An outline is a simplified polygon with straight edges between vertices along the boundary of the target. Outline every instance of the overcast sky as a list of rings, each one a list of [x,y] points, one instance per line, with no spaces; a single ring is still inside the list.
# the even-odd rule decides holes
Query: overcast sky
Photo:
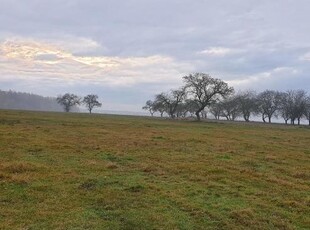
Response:
[[[74,93],[82,96],[91,93],[98,94],[103,102],[103,109],[112,110],[140,111],[145,101],[152,98],[154,94],[174,88],[178,88],[182,83],[182,76],[194,72],[205,72],[214,77],[223,79],[238,90],[249,89],[260,91],[266,89],[286,90],[291,89],[304,89],[310,92],[310,0],[304,0],[190,0],[52,0],[0,0],[0,89],[30,92],[47,96],[54,96],[68,92]]]

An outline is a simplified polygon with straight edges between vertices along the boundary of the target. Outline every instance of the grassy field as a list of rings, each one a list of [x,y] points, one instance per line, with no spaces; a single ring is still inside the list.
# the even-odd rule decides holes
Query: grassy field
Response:
[[[136,117],[77,114],[23,112],[13,111],[0,111],[0,229],[310,229],[310,129],[306,127],[292,127],[281,125],[255,125],[166,120]]]

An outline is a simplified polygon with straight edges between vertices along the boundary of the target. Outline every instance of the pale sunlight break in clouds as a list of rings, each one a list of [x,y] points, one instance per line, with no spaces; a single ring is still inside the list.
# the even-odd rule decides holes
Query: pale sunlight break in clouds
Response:
[[[157,55],[145,57],[118,57],[96,56],[79,56],[63,50],[56,46],[40,42],[30,41],[25,42],[19,41],[8,41],[3,42],[0,46],[1,62],[3,63],[0,72],[2,76],[17,76],[22,79],[31,79],[35,80],[38,77],[42,77],[42,72],[48,78],[59,79],[71,81],[91,81],[92,83],[112,85],[122,87],[128,87],[131,85],[143,83],[153,83],[170,80],[173,81],[175,77],[179,77],[181,71],[187,72],[191,70],[189,65],[176,63],[171,57]]]

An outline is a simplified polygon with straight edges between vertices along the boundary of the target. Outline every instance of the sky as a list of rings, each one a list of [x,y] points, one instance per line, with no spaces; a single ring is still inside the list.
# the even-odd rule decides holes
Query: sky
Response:
[[[251,90],[262,91],[266,89],[283,90],[296,89],[310,90],[310,0],[216,0],[96,0],[0,0],[0,89],[35,93],[45,96],[56,96],[68,92],[83,96],[89,94],[97,94],[102,102],[104,110],[131,111],[140,111],[146,100],[152,99],[155,94],[178,88],[182,85],[182,77],[190,73],[201,72],[209,74],[213,77],[222,79],[237,90]]]

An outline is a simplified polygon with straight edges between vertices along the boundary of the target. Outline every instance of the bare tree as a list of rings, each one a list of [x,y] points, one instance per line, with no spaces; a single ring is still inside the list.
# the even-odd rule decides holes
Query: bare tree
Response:
[[[145,105],[145,106],[142,107],[142,109],[147,110],[150,112],[151,116],[153,116],[155,112],[155,110],[154,105],[155,105],[153,101],[149,100],[148,100]]]
[[[91,94],[86,96],[83,99],[82,103],[85,104],[90,114],[91,114],[94,107],[101,107],[102,105],[98,100],[98,96],[96,95]]]
[[[197,73],[182,77],[185,83],[187,85],[185,86],[189,93],[193,102],[197,105],[197,109],[195,113],[197,120],[200,120],[200,114],[205,108],[213,103],[219,98],[228,96],[234,91],[232,87],[228,87],[228,84],[223,81],[219,79],[212,78],[210,75],[202,73]]]
[[[220,102],[215,102],[217,103],[212,103],[209,108],[210,113],[213,115],[216,120],[219,120],[222,113],[222,103]]]
[[[259,94],[257,98],[258,105],[258,109],[261,114],[262,114],[262,118],[263,122],[266,122],[266,118],[268,118],[268,122],[271,123],[271,118],[274,116],[278,117],[277,116],[276,112],[280,109],[281,101],[281,95],[279,92],[271,90],[265,90],[265,91]]]
[[[235,96],[233,96],[226,99],[221,102],[220,103],[221,111],[220,116],[222,116],[226,118],[227,120],[234,121],[237,117],[241,115],[240,109],[239,106],[238,98]]]
[[[161,117],[163,117],[163,115],[166,111],[167,113],[167,106],[163,103],[162,102],[155,99],[154,103],[153,104],[153,108],[155,112],[159,112]]]
[[[294,116],[297,120],[299,126],[300,124],[300,122],[305,113],[307,105],[307,92],[303,90],[295,90],[297,91],[293,91],[293,103],[294,108],[293,110]]]
[[[177,108],[185,99],[186,97],[186,93],[184,89],[182,87],[181,89],[175,90],[173,90],[168,93],[163,93],[156,95],[156,101],[161,103],[166,107],[167,111],[167,112],[171,118],[175,118],[176,114]]]
[[[307,99],[307,95],[306,91],[302,90],[290,90],[286,92],[281,94],[281,115],[284,119],[286,124],[289,119],[294,126],[296,119],[297,121],[299,126],[301,118],[304,116],[306,109]]]
[[[66,93],[66,94],[58,96],[57,99],[56,99],[59,104],[63,106],[65,112],[70,112],[71,108],[77,105],[80,105],[81,101],[80,97],[74,94]]]
[[[236,99],[238,102],[239,108],[241,113],[243,117],[246,122],[247,122],[251,121],[249,120],[251,115],[256,113],[257,111],[257,107],[255,95],[255,92],[249,91],[245,91],[247,92],[240,93],[235,97],[237,97]]]
[[[282,118],[284,119],[286,125],[287,123],[288,125],[288,120],[290,119],[292,112],[293,108],[292,107],[292,103],[291,98],[288,92],[281,92],[280,95],[281,96],[280,111],[279,111]]]

